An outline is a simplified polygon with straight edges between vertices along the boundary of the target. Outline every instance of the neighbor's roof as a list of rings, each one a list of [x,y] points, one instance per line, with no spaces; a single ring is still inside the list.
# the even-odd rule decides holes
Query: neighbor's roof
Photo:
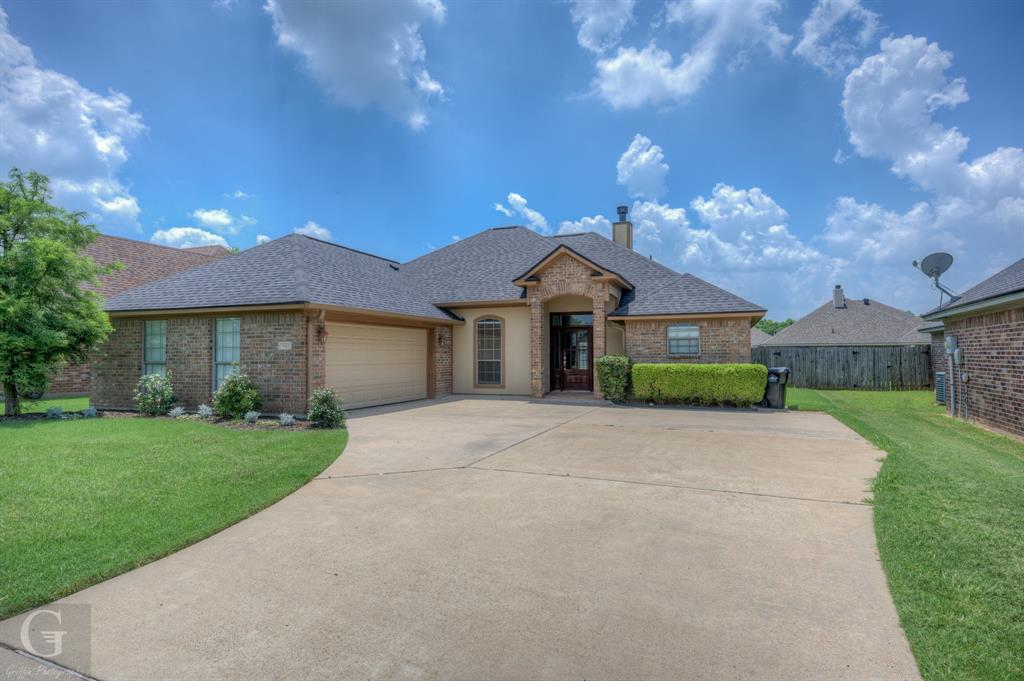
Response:
[[[772,335],[768,334],[755,326],[751,328],[751,346],[754,347],[764,344],[764,342],[772,338]]]
[[[231,254],[231,250],[220,245],[209,245],[207,246],[189,247],[180,250],[199,253],[203,254],[220,257]]]
[[[117,271],[100,277],[100,284],[96,289],[107,297],[162,279],[179,272],[210,263],[230,254],[229,250],[218,247],[222,252],[209,252],[197,249],[181,249],[102,234],[82,252],[103,266],[119,261],[123,266]]]
[[[302,235],[290,235],[247,250],[193,271],[183,273],[108,300],[108,311],[131,311],[295,303],[314,303],[448,320],[455,317],[440,306],[457,307],[458,303],[514,300],[526,297],[523,289],[512,281],[562,244],[629,282],[634,288],[624,294],[616,315],[746,312],[757,314],[764,309],[692,275],[681,274],[595,233],[545,237],[523,227],[490,229],[403,264]]]
[[[923,324],[923,320],[910,312],[894,308],[874,300],[854,299],[846,298],[846,307],[837,309],[831,300],[768,339],[762,345],[769,346],[845,345],[899,345],[929,343],[931,337],[918,331]]]
[[[984,302],[989,301],[996,303],[995,299],[1011,294],[1024,291],[1024,257],[1009,266],[964,292],[956,301],[934,309],[924,315],[925,319],[937,319],[954,314],[968,306],[975,308],[984,306]]]

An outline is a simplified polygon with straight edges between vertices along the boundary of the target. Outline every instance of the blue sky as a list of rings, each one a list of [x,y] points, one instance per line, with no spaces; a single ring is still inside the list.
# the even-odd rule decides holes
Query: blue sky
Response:
[[[712,2],[448,2],[335,3],[259,2],[40,3],[0,1],[0,162],[50,173],[58,203],[88,212],[101,231],[174,245],[222,242],[242,248],[298,229],[403,261],[489,226],[518,223],[551,233],[591,228],[606,233],[617,204],[630,205],[641,251],[680,271],[689,271],[768,307],[770,317],[799,316],[828,299],[831,285],[842,282],[850,296],[869,297],[920,312],[936,303],[937,294],[909,262],[935,250],[948,250],[958,258],[945,281],[963,289],[1024,255],[1023,45],[1019,39],[1024,9],[1019,3],[875,3],[862,0]]]

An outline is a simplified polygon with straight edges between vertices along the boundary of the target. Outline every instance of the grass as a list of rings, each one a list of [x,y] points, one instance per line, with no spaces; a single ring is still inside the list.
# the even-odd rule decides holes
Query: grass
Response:
[[[22,408],[22,413],[26,414],[33,413],[42,413],[46,412],[48,408],[55,406],[62,407],[66,412],[73,411],[81,411],[89,406],[89,397],[71,397],[69,398],[54,398],[35,400],[22,400],[21,404]],[[0,416],[4,411],[5,402],[0,396]]]
[[[198,422],[155,419],[109,418],[55,422],[43,420],[0,423],[0,547],[0,619],[71,593],[181,549],[255,513],[297,489],[328,466],[342,451],[348,439],[344,430],[261,431],[232,429]]]
[[[826,411],[888,453],[874,485],[874,523],[881,559],[900,619],[925,680],[976,680],[995,681],[1024,679],[1024,444],[946,416],[927,392],[820,391],[793,388],[787,395],[791,408]]]

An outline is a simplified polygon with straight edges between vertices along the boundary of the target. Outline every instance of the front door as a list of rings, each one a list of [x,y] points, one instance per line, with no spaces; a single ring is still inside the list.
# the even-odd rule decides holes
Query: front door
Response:
[[[593,359],[592,326],[586,325],[575,325],[582,321],[590,321],[591,315],[566,315],[552,315],[551,338],[552,390],[589,391],[593,390]]]

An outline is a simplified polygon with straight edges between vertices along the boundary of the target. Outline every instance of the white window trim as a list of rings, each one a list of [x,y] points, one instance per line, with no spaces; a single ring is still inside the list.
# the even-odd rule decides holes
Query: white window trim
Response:
[[[666,352],[668,356],[677,357],[693,357],[701,355],[701,332],[700,325],[695,323],[682,322],[670,324],[666,327]],[[696,339],[697,343],[697,348],[696,352],[673,352],[671,348],[672,339],[670,336],[670,329],[680,327],[692,328],[696,329],[697,335]],[[674,340],[690,341],[694,339],[685,338],[687,339],[676,339]]]

